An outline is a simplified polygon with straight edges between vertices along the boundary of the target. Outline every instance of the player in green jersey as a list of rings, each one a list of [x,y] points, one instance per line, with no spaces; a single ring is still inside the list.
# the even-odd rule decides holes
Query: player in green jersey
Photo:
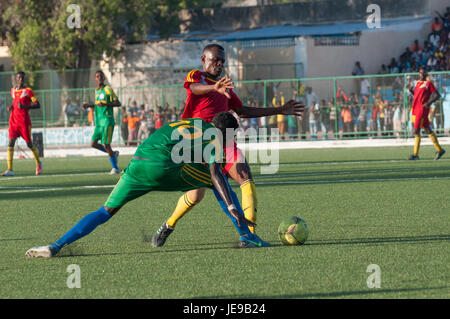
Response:
[[[112,169],[110,174],[119,174],[120,172],[117,164],[117,160],[119,153],[118,151],[113,151],[111,147],[111,143],[115,124],[114,117],[113,107],[121,106],[121,104],[111,87],[105,84],[105,74],[100,70],[95,73],[95,80],[97,84],[97,88],[95,91],[95,104],[83,104],[81,108],[86,109],[90,107],[94,108],[94,115],[95,129],[91,141],[91,146],[99,150],[108,154],[112,165]],[[99,140],[101,144],[98,143]]]
[[[219,203],[225,206],[235,225],[239,228],[241,247],[253,247],[270,246],[249,230],[248,226],[257,226],[246,219],[236,196],[232,196],[231,188],[222,170],[221,164],[225,164],[223,154],[223,145],[229,141],[234,140],[235,132],[239,125],[235,117],[230,112],[220,112],[214,118],[210,124],[201,119],[187,119],[166,124],[158,130],[139,146],[115,187],[102,207],[98,210],[87,215],[57,241],[46,246],[33,247],[26,252],[26,257],[53,257],[59,252],[61,248],[90,233],[98,226],[106,222],[127,203],[152,191],[186,191],[203,187],[214,187],[220,196]]]

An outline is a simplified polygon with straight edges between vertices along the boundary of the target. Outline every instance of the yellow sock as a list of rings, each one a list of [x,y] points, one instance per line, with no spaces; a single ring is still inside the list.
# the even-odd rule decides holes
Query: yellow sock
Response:
[[[40,162],[39,155],[39,151],[38,149],[34,144],[30,149],[36,162],[36,164],[37,166]]]
[[[14,151],[14,147],[8,147],[7,150],[7,164],[8,170],[13,170],[13,161]]]
[[[256,222],[257,204],[256,191],[254,182],[251,180],[247,180],[240,186],[242,194],[242,205],[244,213],[246,219],[252,222]],[[250,232],[255,233],[254,227],[249,226]]]
[[[171,216],[166,223],[167,225],[171,227],[175,227],[176,223],[180,219],[198,203],[193,201],[189,198],[188,193],[185,193],[185,194],[181,196],[174,211]]]
[[[420,135],[415,135],[414,151],[414,155],[417,156],[418,156],[419,152],[421,138]]]
[[[429,137],[433,143],[437,151],[440,152],[442,149],[440,145],[434,132],[430,134],[429,133]]]

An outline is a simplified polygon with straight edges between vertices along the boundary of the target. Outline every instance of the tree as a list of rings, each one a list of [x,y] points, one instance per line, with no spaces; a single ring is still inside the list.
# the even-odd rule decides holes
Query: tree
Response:
[[[161,37],[166,38],[178,30],[179,25],[178,14],[180,10],[191,8],[205,7],[211,4],[211,0],[82,0],[78,1],[68,0],[2,0],[0,4],[0,37],[5,39],[13,57],[15,70],[35,71],[44,68],[56,69],[61,70],[91,68],[91,60],[107,60],[118,55],[123,49],[125,44],[145,41],[146,37],[150,30],[156,29]],[[79,9],[80,27],[69,27],[76,14],[69,6],[75,2]]]

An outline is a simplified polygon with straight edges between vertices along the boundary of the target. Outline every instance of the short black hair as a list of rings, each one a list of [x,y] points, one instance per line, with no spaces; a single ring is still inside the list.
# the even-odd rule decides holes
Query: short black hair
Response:
[[[24,71],[20,71],[16,73],[16,75],[20,75],[19,74],[23,76],[24,78],[25,76],[25,72]]]
[[[239,124],[236,118],[229,112],[219,112],[214,116],[212,120],[212,124],[224,134],[225,134],[227,128],[230,128],[235,129],[239,128]]]
[[[214,48],[220,50],[225,51],[225,50],[221,45],[214,43],[210,44],[209,44],[204,47],[203,52],[209,51],[210,50]]]
[[[103,71],[102,70],[98,70],[95,72],[96,74],[99,73],[103,75],[104,78],[105,76],[105,75]]]

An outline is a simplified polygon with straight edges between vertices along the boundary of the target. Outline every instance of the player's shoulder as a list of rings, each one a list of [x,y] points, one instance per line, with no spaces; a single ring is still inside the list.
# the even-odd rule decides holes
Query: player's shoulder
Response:
[[[197,69],[194,69],[189,72],[188,73],[186,77],[186,81],[190,82],[191,81],[198,78],[203,75],[203,72]]]

